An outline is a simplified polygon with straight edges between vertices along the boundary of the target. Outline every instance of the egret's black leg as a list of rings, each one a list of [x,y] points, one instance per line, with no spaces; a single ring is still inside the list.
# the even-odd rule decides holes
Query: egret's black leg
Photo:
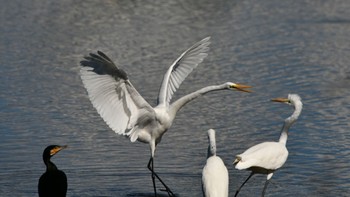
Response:
[[[153,168],[153,157],[151,157],[148,164],[148,168],[151,172],[151,175],[153,184],[155,197],[157,197],[156,187],[155,182],[155,174],[153,170],[154,166]]]
[[[152,179],[154,188],[155,196],[157,196],[156,194],[155,177],[160,181],[165,188],[165,190],[160,190],[162,191],[166,191],[170,197],[175,197],[175,196],[168,186],[164,183],[161,179],[154,171],[153,157],[151,157],[148,164],[148,168],[152,173]]]
[[[262,193],[262,197],[264,197],[267,186],[269,182],[269,180],[266,180]]]
[[[238,189],[235,194],[235,197],[236,197],[241,189],[244,185],[254,174],[254,172],[251,172],[249,176],[248,177]]]

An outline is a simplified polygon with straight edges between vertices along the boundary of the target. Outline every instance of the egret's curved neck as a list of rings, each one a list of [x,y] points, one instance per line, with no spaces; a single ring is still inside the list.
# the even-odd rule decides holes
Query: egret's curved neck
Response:
[[[216,144],[215,133],[212,129],[212,131],[208,131],[208,137],[209,143],[207,157],[208,158],[212,156],[215,156],[216,154]]]
[[[302,108],[302,103],[299,101],[294,104],[295,109],[292,115],[286,119],[285,118],[284,124],[282,128],[281,134],[279,140],[280,143],[286,144],[288,136],[288,133],[289,129],[292,125],[298,118],[301,112]]]
[[[203,95],[209,92],[214,91],[220,90],[227,89],[227,85],[225,84],[220,84],[222,85],[218,85],[208,86],[198,90],[182,97],[170,105],[170,112],[175,114],[185,105],[189,102],[197,98],[198,97]]]

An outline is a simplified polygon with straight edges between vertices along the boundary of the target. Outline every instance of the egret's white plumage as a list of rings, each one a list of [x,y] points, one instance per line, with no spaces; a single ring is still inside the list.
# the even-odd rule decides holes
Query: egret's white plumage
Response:
[[[288,155],[288,151],[285,145],[281,143],[277,142],[264,142],[259,144],[258,144],[250,148],[241,154],[237,155],[237,161],[240,161],[236,164],[235,168],[239,170],[245,169],[249,168],[253,166],[257,166],[262,167],[266,169],[275,170],[279,168],[284,164],[287,159]],[[260,154],[264,153],[263,156]]]
[[[250,178],[250,177],[256,173],[267,174],[267,180],[266,180],[262,194],[263,197],[267,186],[269,181],[273,175],[274,171],[278,169],[283,166],[286,161],[288,157],[288,151],[286,145],[288,135],[288,131],[290,127],[298,118],[300,114],[302,109],[302,105],[301,98],[296,94],[289,94],[287,98],[281,98],[273,99],[272,101],[285,103],[293,105],[295,110],[292,115],[285,120],[281,133],[280,137],[278,142],[264,142],[256,145],[248,149],[244,152],[237,155],[234,162],[235,168],[239,170],[246,169],[251,171],[251,173],[247,179],[243,183],[236,192],[235,196],[237,196],[240,190],[243,186]]]
[[[99,50],[97,54],[91,54],[82,61],[81,76],[84,85],[87,90],[90,100],[100,115],[113,131],[119,134],[128,136],[133,143],[135,140],[150,144],[151,156],[147,167],[152,171],[152,179],[155,192],[156,193],[155,185],[154,181],[155,177],[164,185],[169,195],[173,195],[170,190],[163,182],[153,170],[153,161],[156,145],[160,142],[163,135],[170,127],[178,111],[186,104],[192,100],[208,92],[226,89],[234,89],[250,92],[244,88],[249,88],[249,86],[242,85],[229,82],[219,85],[210,86],[203,88],[184,96],[172,103],[170,103],[172,96],[183,81],[193,69],[197,67],[207,55],[210,37],[207,37],[192,46],[183,53],[170,67],[165,74],[161,86],[158,97],[158,105],[153,108],[138,92],[131,83],[126,73],[115,65],[112,60]]]
[[[216,155],[216,147],[215,130],[211,129],[208,132],[208,138],[209,142],[207,160],[202,172],[202,189],[204,197],[228,197],[228,193],[229,179],[228,171],[224,163],[221,158]]]

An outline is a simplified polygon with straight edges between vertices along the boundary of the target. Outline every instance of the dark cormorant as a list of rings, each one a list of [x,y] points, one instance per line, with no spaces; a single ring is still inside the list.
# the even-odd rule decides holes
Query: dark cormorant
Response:
[[[50,158],[61,150],[67,147],[68,146],[51,145],[47,147],[46,148],[43,153],[43,159],[46,166],[46,172],[41,176],[39,180],[38,189],[39,197],[66,197],[67,187],[67,178],[64,172],[58,169],[54,163],[50,161]]]

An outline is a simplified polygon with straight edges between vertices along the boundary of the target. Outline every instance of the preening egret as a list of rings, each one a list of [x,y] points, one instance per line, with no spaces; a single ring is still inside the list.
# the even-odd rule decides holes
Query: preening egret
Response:
[[[68,146],[51,145],[46,148],[45,149],[43,153],[43,159],[46,166],[46,172],[41,176],[39,180],[38,189],[39,197],[64,197],[66,196],[67,188],[67,178],[64,172],[58,169],[54,163],[50,161],[50,158],[60,151],[61,150],[67,147]]]
[[[216,155],[216,147],[215,130],[209,128],[208,133],[208,139],[209,143],[208,150],[207,160],[202,172],[202,189],[204,197],[228,197],[228,192],[229,180],[228,171],[224,163],[221,158]]]
[[[251,171],[249,176],[243,183],[236,192],[235,196],[237,196],[240,190],[243,186],[253,175],[257,173],[262,174],[267,174],[267,178],[262,193],[263,197],[269,181],[273,175],[274,171],[282,167],[286,161],[288,156],[288,151],[286,145],[288,135],[288,131],[291,126],[298,118],[302,110],[302,105],[301,98],[296,94],[289,94],[287,98],[280,98],[272,99],[272,101],[285,103],[294,106],[294,111],[292,115],[285,120],[282,129],[280,137],[278,142],[264,142],[256,145],[248,149],[241,154],[237,155],[234,164],[236,165],[235,168],[239,170],[246,169]]]
[[[119,134],[128,136],[132,142],[138,141],[148,143],[150,147],[151,155],[150,159],[148,163],[148,167],[152,174],[152,180],[154,188],[155,197],[156,195],[155,177],[161,182],[170,196],[175,196],[171,191],[154,171],[154,156],[157,144],[160,142],[163,135],[170,127],[178,111],[186,104],[196,98],[204,94],[212,91],[228,89],[232,90],[234,89],[249,92],[249,86],[229,82],[219,85],[208,86],[186,95],[172,103],[170,103],[172,96],[183,81],[188,75],[207,55],[208,48],[210,38],[207,37],[192,46],[183,53],[170,67],[165,74],[159,92],[157,106],[153,108],[138,92],[131,83],[126,73],[115,65],[110,58],[103,53],[99,51],[95,54],[91,54],[82,61],[81,76],[84,85],[87,90],[90,100],[100,115],[113,131]]]

